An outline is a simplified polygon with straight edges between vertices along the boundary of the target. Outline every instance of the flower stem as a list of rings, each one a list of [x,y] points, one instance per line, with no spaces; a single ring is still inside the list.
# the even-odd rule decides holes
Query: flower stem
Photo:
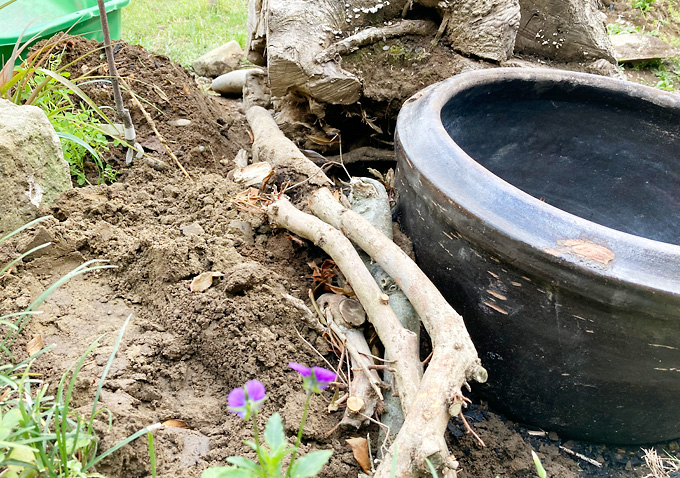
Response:
[[[265,462],[262,456],[261,451],[259,436],[259,430],[256,417],[256,413],[253,413],[251,417],[253,425],[254,435],[254,439],[257,450],[256,451],[259,463],[264,476],[267,476],[267,471],[265,468]]]
[[[301,442],[304,425],[306,421],[308,414],[309,409],[309,405],[312,394],[309,390],[307,394],[302,417],[300,425],[298,432],[294,450],[291,457],[291,460],[286,473],[286,477],[289,477],[294,463],[296,458],[298,449]]]

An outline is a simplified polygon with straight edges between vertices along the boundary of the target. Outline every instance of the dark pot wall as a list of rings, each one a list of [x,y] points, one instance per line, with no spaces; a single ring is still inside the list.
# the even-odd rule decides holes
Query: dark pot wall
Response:
[[[397,127],[396,145],[399,162],[397,171],[398,209],[401,222],[413,241],[418,263],[463,316],[489,375],[489,382],[478,390],[495,405],[518,419],[577,438],[616,443],[647,443],[680,437],[680,321],[680,247],[625,234],[568,214],[525,194],[489,172],[467,156],[450,138],[441,122],[441,110],[455,94],[519,74],[523,81],[596,83],[597,88],[610,87],[612,80],[585,75],[500,69],[461,76],[427,89],[404,106]],[[620,94],[638,94],[627,83],[613,82]]]

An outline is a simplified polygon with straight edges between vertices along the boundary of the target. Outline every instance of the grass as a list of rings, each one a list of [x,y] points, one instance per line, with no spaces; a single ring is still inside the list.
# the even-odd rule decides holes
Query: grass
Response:
[[[132,0],[130,4],[122,9],[122,19],[123,39],[127,42],[140,45],[148,50],[163,54],[185,66],[189,66],[193,60],[206,52],[231,40],[237,40],[244,48],[246,39],[247,0],[165,0],[160,8],[157,0]]]
[[[103,385],[121,343],[123,334],[131,316],[127,318],[119,333],[104,369],[92,403],[91,412],[84,415],[74,412],[72,401],[78,374],[103,337],[96,339],[79,359],[62,375],[56,388],[50,386],[37,374],[29,371],[34,361],[51,347],[38,346],[42,350],[31,352],[32,356],[17,364],[10,350],[33,314],[39,313],[38,308],[56,288],[72,278],[90,271],[113,267],[103,264],[104,260],[90,260],[58,280],[46,290],[23,312],[0,315],[0,328],[5,334],[0,343],[0,464],[0,475],[5,478],[104,478],[93,470],[95,465],[122,447],[160,427],[160,423],[143,428],[102,453],[97,453],[98,439],[94,424],[97,416],[109,413],[98,404]],[[50,244],[45,244],[20,255],[0,270],[0,282],[10,273],[13,267],[25,257]],[[29,227],[33,226],[46,218],[39,218],[0,239],[0,244]],[[155,477],[155,453],[153,447],[153,439],[149,435],[149,447],[152,464],[152,473]]]

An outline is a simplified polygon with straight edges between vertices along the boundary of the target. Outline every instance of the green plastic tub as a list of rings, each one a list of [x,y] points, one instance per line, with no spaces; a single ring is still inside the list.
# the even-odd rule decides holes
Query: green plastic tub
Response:
[[[57,32],[64,31],[99,41],[103,40],[97,4],[97,0],[19,0],[0,10],[0,65],[10,57],[17,39],[21,36],[22,42],[29,40],[35,35],[40,34],[35,41],[53,36]],[[107,0],[105,3],[111,38],[115,40],[120,39],[121,33],[121,8],[129,4],[131,0]]]

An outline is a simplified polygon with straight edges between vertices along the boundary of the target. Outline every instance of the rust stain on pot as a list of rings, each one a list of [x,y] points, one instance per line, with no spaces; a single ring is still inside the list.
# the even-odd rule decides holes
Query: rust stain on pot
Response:
[[[487,306],[496,311],[504,315],[508,315],[508,312],[499,306],[488,301],[483,301],[482,304]]]
[[[604,246],[600,245],[588,240],[578,239],[567,239],[569,240],[558,241],[558,244],[567,248],[568,248],[568,252],[578,255],[582,257],[602,264],[607,265],[615,258],[615,254],[611,250]]]
[[[503,301],[507,300],[507,297],[493,290],[489,289],[486,292],[500,300],[504,300]]]

